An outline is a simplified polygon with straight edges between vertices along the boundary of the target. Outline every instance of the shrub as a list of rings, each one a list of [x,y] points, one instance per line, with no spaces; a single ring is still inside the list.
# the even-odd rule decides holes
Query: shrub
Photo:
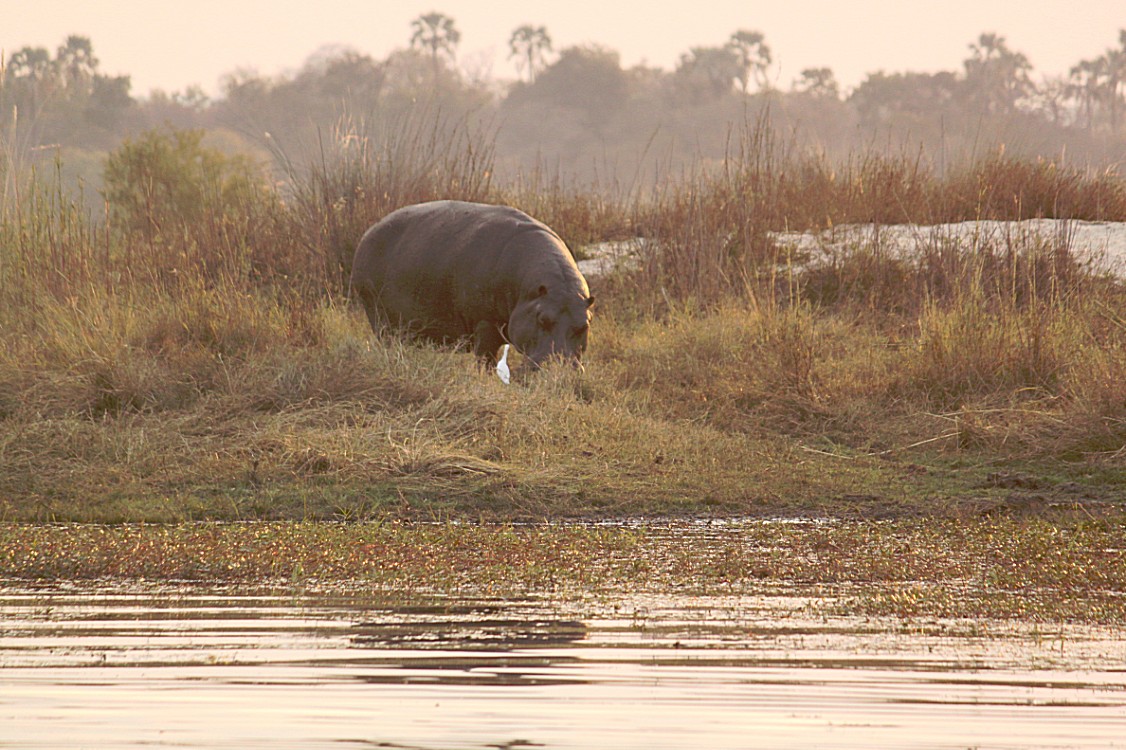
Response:
[[[105,196],[112,215],[123,229],[140,236],[149,244],[158,240],[173,241],[184,234],[200,240],[224,233],[229,228],[222,225],[236,222],[260,199],[265,188],[260,169],[244,156],[229,156],[203,145],[204,130],[173,130],[166,132],[151,130],[134,140],[127,140],[108,157],[104,174]]]

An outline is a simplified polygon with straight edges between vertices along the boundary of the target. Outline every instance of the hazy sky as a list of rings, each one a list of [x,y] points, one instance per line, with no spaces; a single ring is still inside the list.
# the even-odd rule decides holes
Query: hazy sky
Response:
[[[54,52],[69,33],[90,37],[104,73],[131,75],[134,95],[145,96],[153,87],[177,92],[195,83],[214,96],[222,76],[244,67],[268,76],[297,70],[311,53],[326,45],[341,44],[378,58],[409,43],[411,19],[434,10],[453,17],[462,36],[458,51],[461,65],[502,78],[514,77],[506,43],[513,29],[525,23],[546,26],[556,48],[596,42],[619,52],[626,67],[643,62],[669,71],[691,46],[721,46],[735,29],[761,30],[774,53],[776,85],[787,89],[803,68],[828,66],[845,88],[858,84],[868,72],[959,70],[968,53],[967,45],[985,30],[1002,34],[1012,49],[1025,53],[1039,74],[1063,74],[1080,59],[1091,58],[1118,44],[1118,30],[1126,27],[1126,0],[701,0],[626,0],[309,0],[0,0],[0,50],[7,55],[25,46],[43,46]]]

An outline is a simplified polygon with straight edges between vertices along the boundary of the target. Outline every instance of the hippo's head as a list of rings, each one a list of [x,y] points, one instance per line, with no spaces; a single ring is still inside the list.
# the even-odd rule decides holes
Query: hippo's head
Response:
[[[541,286],[516,306],[510,317],[507,330],[509,341],[525,356],[525,368],[538,369],[552,358],[560,359],[578,367],[587,342],[593,297],[570,291],[553,291],[545,286]]]

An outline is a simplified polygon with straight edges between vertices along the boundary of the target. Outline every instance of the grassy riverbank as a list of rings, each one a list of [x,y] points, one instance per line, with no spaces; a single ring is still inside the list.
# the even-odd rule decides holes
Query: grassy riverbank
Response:
[[[969,402],[937,409],[928,403],[929,379],[913,387],[902,360],[918,353],[875,342],[867,353],[857,347],[874,333],[806,313],[783,312],[771,321],[750,310],[729,310],[630,325],[604,317],[586,375],[577,382],[570,373],[548,373],[527,386],[505,387],[495,377],[477,372],[469,355],[371,339],[356,311],[340,306],[317,311],[315,342],[302,344],[270,328],[248,353],[155,352],[126,341],[74,343],[74,356],[36,369],[31,350],[13,371],[27,381],[3,426],[0,519],[104,522],[280,519],[479,518],[498,520],[650,515],[950,515],[1008,509],[1021,514],[1065,506],[1100,515],[1120,509],[1126,490],[1121,462],[1105,439],[1114,436],[1102,415],[1068,414],[1076,406],[1035,390],[1016,387]],[[792,344],[770,344],[774,336],[808,336],[827,352],[813,355],[799,381],[786,369]],[[159,306],[138,314],[138,325],[159,324]],[[1105,431],[1085,432],[1082,419]],[[838,367],[844,380],[828,377]]]
[[[984,237],[962,246],[924,242],[917,259],[894,258],[876,246],[856,246],[811,269],[770,242],[769,231],[819,228],[854,221],[933,221],[1038,216],[1126,221],[1126,186],[1115,176],[997,158],[941,178],[912,160],[872,155],[839,168],[790,153],[751,128],[724,168],[689,176],[647,196],[572,188],[539,176],[511,186],[491,183],[489,148],[469,138],[348,140],[313,171],[290,174],[286,189],[273,189],[250,164],[209,151],[191,136],[152,134],[111,157],[105,217],[90,218],[56,191],[30,186],[6,196],[0,220],[0,521],[171,522],[208,520],[541,519],[671,515],[964,516],[970,514],[1116,516],[1126,498],[1126,289],[1082,262],[1064,238]],[[585,377],[549,372],[526,385],[509,387],[476,370],[469,355],[373,337],[343,289],[352,247],[364,227],[397,205],[436,197],[486,200],[520,205],[559,229],[572,245],[645,236],[636,267],[592,280],[598,308]]]

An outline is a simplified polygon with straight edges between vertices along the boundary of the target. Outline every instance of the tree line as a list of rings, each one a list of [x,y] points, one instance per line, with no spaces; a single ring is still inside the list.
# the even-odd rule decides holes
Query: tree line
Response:
[[[328,47],[314,53],[295,74],[267,78],[251,70],[233,71],[222,80],[220,95],[211,100],[197,87],[174,93],[156,91],[142,99],[132,96],[130,77],[103,75],[89,38],[69,35],[53,54],[45,48],[23,48],[10,55],[0,75],[0,134],[9,152],[36,153],[54,145],[83,152],[105,152],[126,136],[156,127],[197,128],[222,135],[233,148],[269,148],[295,159],[309,158],[344,129],[380,130],[421,115],[482,129],[495,139],[498,170],[547,169],[582,177],[650,174],[723,159],[741,122],[769,122],[796,147],[816,149],[840,159],[872,146],[917,149],[935,161],[980,157],[984,149],[1003,149],[1028,157],[1066,158],[1100,166],[1119,166],[1126,150],[1126,28],[1119,33],[1118,45],[1072,66],[1066,76],[1036,78],[1028,58],[996,33],[984,33],[969,43],[961,69],[934,73],[872,71],[855,89],[844,91],[829,67],[805,69],[785,87],[775,79],[773,51],[763,33],[741,28],[720,44],[687,49],[672,71],[647,66],[623,67],[616,51],[595,44],[555,49],[547,28],[528,24],[511,31],[507,51],[520,74],[519,80],[503,83],[459,65],[460,34],[455,19],[435,11],[412,20],[406,45],[381,60],[348,48]]]

